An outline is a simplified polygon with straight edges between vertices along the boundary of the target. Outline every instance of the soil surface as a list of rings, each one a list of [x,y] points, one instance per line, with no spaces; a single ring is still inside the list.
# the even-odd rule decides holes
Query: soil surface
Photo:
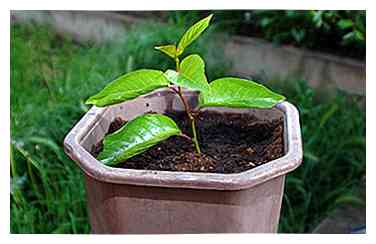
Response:
[[[116,167],[132,169],[162,170],[169,171],[183,171],[221,173],[236,173],[248,170],[262,164],[280,157],[284,155],[283,126],[283,119],[275,120],[270,122],[258,120],[254,116],[234,114],[221,114],[214,112],[203,112],[198,115],[196,123],[201,150],[202,152],[200,156],[196,153],[193,143],[187,139],[179,136],[173,136],[151,148],[142,154],[135,156]],[[185,134],[191,135],[190,123],[185,113],[167,114],[173,118]],[[126,122],[117,117],[110,126],[108,133],[113,133],[122,126]],[[94,156],[98,155],[102,149],[102,141],[98,145],[94,146],[92,152]]]

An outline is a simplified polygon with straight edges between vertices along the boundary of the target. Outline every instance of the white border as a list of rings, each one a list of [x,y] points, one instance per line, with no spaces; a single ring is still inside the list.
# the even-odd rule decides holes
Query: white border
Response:
[[[0,83],[1,113],[3,117],[1,122],[0,153],[2,165],[9,165],[9,98],[10,94],[9,87],[10,68],[9,63],[9,10],[32,9],[36,10],[41,9],[49,10],[53,9],[102,10],[149,10],[162,9],[166,10],[185,9],[367,9],[367,63],[369,67],[376,67],[373,59],[375,52],[375,34],[376,12],[371,1],[363,1],[359,0],[353,1],[318,0],[312,1],[291,0],[261,1],[208,0],[202,1],[169,1],[165,0],[153,1],[149,0],[125,1],[108,0],[104,1],[79,1],[75,0],[53,1],[49,0],[37,1],[25,1],[14,0],[1,2],[1,40],[0,44],[1,50],[1,74],[3,79]],[[288,243],[316,243],[323,240],[329,242],[344,243],[352,241],[372,241],[375,223],[374,214],[375,198],[372,190],[376,176],[372,177],[376,171],[376,158],[368,151],[376,146],[372,139],[376,136],[374,125],[376,124],[375,115],[376,96],[367,96],[367,103],[367,183],[368,187],[367,192],[367,235],[251,235],[247,234],[237,235],[201,235],[167,236],[163,235],[153,236],[97,236],[49,235],[45,236],[37,235],[8,235],[9,231],[9,169],[2,170],[1,185],[1,191],[2,201],[0,201],[1,217],[0,225],[2,232],[2,244],[17,241],[32,241],[65,243],[75,241],[86,241],[99,243],[111,239],[111,243],[137,242],[150,240],[154,243],[165,243],[169,241],[184,243],[208,243],[215,242],[232,243],[243,241],[256,243],[281,241]],[[370,68],[367,73],[367,87],[369,91],[376,91],[376,85],[375,68]]]
[[[72,0],[57,1],[41,0],[26,1],[18,0],[11,0],[10,9],[19,10],[23,10],[27,9],[34,10],[70,10],[74,9],[79,10],[177,10],[220,9],[303,9],[365,9],[369,6],[369,2],[361,0],[353,1],[318,0],[312,1],[290,0],[247,1],[235,0],[230,1],[224,0],[187,1],[158,0],[158,1],[143,0],[131,1],[121,1],[111,0],[91,2]]]

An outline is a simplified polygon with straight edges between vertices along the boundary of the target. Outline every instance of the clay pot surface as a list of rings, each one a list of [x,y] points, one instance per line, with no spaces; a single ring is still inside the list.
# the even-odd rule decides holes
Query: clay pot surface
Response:
[[[223,113],[250,113],[263,120],[270,120],[283,117],[284,122],[285,156],[240,173],[227,174],[192,172],[156,171],[115,168],[104,165],[93,157],[90,153],[94,145],[101,141],[106,133],[111,122],[117,117],[130,120],[146,112],[151,112],[163,113],[167,111],[181,111],[183,107],[178,97],[167,89],[161,89],[154,92],[120,104],[102,108],[92,107],[67,135],[64,141],[64,147],[66,152],[84,172],[86,185],[87,201],[91,225],[93,233],[136,233],[140,234],[185,233],[272,233],[277,231],[280,211],[283,195],[285,175],[299,166],[302,161],[302,145],[298,111],[293,105],[287,102],[283,102],[268,110],[252,109],[206,108]],[[197,93],[186,91],[184,93],[193,107],[197,102]]]

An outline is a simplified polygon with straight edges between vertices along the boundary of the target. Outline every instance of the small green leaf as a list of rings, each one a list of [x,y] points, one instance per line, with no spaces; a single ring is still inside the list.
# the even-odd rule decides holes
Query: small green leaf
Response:
[[[357,30],[355,30],[355,36],[358,40],[363,41],[364,39],[364,34],[361,32]]]
[[[341,19],[337,24],[339,28],[344,29],[345,29],[349,28],[353,26],[353,21],[350,19]]]
[[[273,22],[273,19],[271,18],[265,17],[261,19],[260,24],[261,27],[266,27],[271,23]]]
[[[343,36],[342,38],[344,42],[344,43],[348,43],[352,41],[355,37],[355,32],[353,31],[351,32],[350,32]]]
[[[172,70],[167,70],[165,73],[166,78],[172,83],[189,89],[201,91],[205,91],[209,89],[209,85],[205,73],[205,64],[199,55],[194,54],[187,57],[181,62],[179,72]]]
[[[286,97],[273,92],[264,86],[255,82],[248,80],[236,78],[228,77],[224,78],[218,79],[210,83],[210,89],[206,92],[200,93],[199,102],[199,107],[218,106],[240,108],[271,108],[278,103],[284,100]]]
[[[167,87],[169,84],[168,80],[164,76],[162,71],[147,69],[141,69],[126,74],[116,79],[110,83],[101,91],[97,94],[89,98],[86,102],[86,104],[92,104],[101,107],[118,103],[128,100],[133,99],[141,95],[145,94],[154,90],[163,87]]]
[[[145,114],[147,115],[142,115],[127,123],[120,129],[114,133],[105,137],[103,144],[103,151],[99,154],[98,159],[102,161],[106,165],[115,165],[145,151],[149,148],[166,139],[174,135],[180,135],[181,131],[172,119],[164,115],[158,114]]]
[[[198,38],[201,34],[208,26],[211,19],[213,15],[212,14],[207,17],[199,21],[189,28],[184,34],[180,40],[178,45],[177,52],[177,56],[179,56],[183,53],[185,48],[189,46],[194,40]]]
[[[176,57],[176,46],[172,44],[170,45],[159,46],[155,47],[155,49],[160,51],[166,54],[172,58],[175,59]]]
[[[299,43],[304,39],[305,35],[305,30],[303,29],[299,29],[293,28],[291,31],[291,33],[296,42]]]
[[[314,16],[313,17],[312,19],[315,24],[316,28],[320,28],[323,22],[322,14],[325,13],[321,10],[317,11],[313,11],[310,13]]]

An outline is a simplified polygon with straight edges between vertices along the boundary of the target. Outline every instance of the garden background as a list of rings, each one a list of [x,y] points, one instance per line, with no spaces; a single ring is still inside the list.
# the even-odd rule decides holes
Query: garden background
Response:
[[[78,26],[80,21],[93,26],[76,33],[64,25],[65,20],[78,14],[72,12],[36,11],[12,11],[10,40],[11,46],[11,146],[10,170],[11,178],[10,204],[11,208],[10,228],[12,233],[90,233],[90,228],[87,214],[83,176],[78,167],[65,155],[62,145],[64,136],[89,108],[84,102],[88,96],[97,92],[107,83],[122,74],[142,67],[166,69],[175,65],[152,48],[157,44],[168,43],[179,38],[185,28],[209,13],[214,13],[212,27],[188,51],[192,53],[200,52],[207,63],[206,69],[209,81],[224,75],[241,74],[266,85],[285,95],[300,111],[304,149],[303,165],[287,176],[279,228],[281,233],[309,233],[317,231],[318,226],[343,208],[355,210],[356,216],[350,219],[349,231],[365,223],[366,124],[365,103],[365,80],[355,80],[349,86],[346,79],[354,69],[365,77],[365,56],[366,50],[365,11],[341,11],[245,10],[241,11],[180,11],[158,12],[79,12],[88,18],[74,22]],[[252,59],[240,58],[241,63],[234,63],[227,52],[229,43],[233,43],[234,36],[239,39],[271,46],[270,50],[261,52],[260,57],[279,51],[291,49],[328,58],[327,62],[344,63],[345,68],[336,73],[337,77],[321,76],[313,80],[305,73],[283,74],[284,67],[276,66],[251,74],[238,67],[263,66],[267,59]],[[93,35],[99,16],[115,16],[129,20],[118,22],[97,35]],[[305,70],[317,70],[321,67],[316,63],[305,63]],[[270,75],[269,69],[280,75]],[[240,51],[245,52],[244,46],[240,45]]]

